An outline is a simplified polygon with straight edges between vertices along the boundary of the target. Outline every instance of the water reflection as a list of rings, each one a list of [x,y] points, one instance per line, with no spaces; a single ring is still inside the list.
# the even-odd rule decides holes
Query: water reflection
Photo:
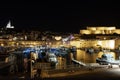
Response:
[[[58,63],[56,66],[56,69],[65,69],[66,67],[66,59],[61,57],[57,57]]]
[[[77,54],[76,57],[77,55],[77,60],[80,61],[81,61],[85,63],[95,63],[96,61],[97,56],[98,57],[102,57],[100,56],[104,53],[103,52],[95,53],[90,54],[85,52],[86,51],[81,50],[77,50]],[[116,56],[114,52],[110,52],[108,53],[113,54],[114,58],[116,58]]]

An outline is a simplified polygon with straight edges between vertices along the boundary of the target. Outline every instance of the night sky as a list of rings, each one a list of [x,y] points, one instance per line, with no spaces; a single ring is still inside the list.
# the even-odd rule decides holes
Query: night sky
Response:
[[[82,29],[86,29],[86,26],[115,26],[118,28],[120,28],[120,7],[118,2],[114,2],[109,0],[105,2],[97,0],[91,1],[93,0],[83,0],[85,1],[73,2],[34,2],[20,2],[8,3],[10,2],[4,3],[0,3],[0,27],[2,27],[6,26],[7,23],[10,19],[12,24],[17,29],[26,29],[43,30],[63,32],[72,32],[79,33],[79,30]]]

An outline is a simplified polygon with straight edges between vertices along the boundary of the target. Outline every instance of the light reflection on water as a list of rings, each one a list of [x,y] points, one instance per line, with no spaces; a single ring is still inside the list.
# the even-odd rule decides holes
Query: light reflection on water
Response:
[[[86,53],[86,52],[81,50],[77,50],[77,60],[80,61],[87,63],[94,63],[97,56],[97,54],[92,54]]]
[[[98,57],[102,57],[100,56],[104,53],[103,52],[95,53],[90,54],[85,52],[86,51],[81,50],[77,50],[77,54],[76,57],[77,55],[77,60],[80,61],[87,63],[95,63],[96,62],[96,58]],[[110,54],[113,54],[114,59],[115,57],[116,56],[114,52],[110,52]]]
[[[77,50],[76,59],[79,61],[81,61],[85,63],[96,63],[96,58],[101,57],[101,56],[103,53],[104,52],[94,53],[90,54],[85,52],[86,51],[81,50]],[[56,69],[62,69],[66,68],[66,61],[68,61],[64,58],[60,57],[56,58],[58,59],[58,63],[56,67]],[[114,58],[115,57],[115,53],[114,52],[110,52],[111,55],[112,53]]]

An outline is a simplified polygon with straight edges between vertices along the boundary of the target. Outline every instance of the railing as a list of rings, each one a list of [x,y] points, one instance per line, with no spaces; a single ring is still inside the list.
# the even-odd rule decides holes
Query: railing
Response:
[[[41,73],[40,75],[44,78],[45,77],[49,77],[60,74],[68,74],[72,72],[72,73],[75,72],[79,73],[77,72],[81,73],[94,71],[106,69],[105,67],[109,67],[107,66],[103,66],[96,64],[92,63],[90,64],[86,64],[86,66],[72,65],[60,66],[58,66],[62,68],[56,68],[56,66],[54,67],[51,66],[50,63],[36,63],[33,67],[33,69],[37,69],[35,70],[41,69],[40,72],[41,70],[40,74]]]
[[[33,69],[42,69],[47,70],[45,69],[50,69],[50,63],[42,63],[38,62],[33,65]]]

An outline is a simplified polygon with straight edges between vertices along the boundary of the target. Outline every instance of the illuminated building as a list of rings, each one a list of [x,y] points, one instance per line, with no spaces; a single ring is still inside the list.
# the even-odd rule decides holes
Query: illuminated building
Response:
[[[112,26],[108,27],[87,27],[87,29],[85,30],[80,30],[80,34],[116,34],[114,33],[119,34],[120,34],[120,29],[116,29],[116,27]]]
[[[80,30],[80,35],[82,35],[82,37],[85,37],[81,39],[84,39],[85,38],[85,40],[90,39],[92,38],[92,42],[94,42],[94,40],[95,40],[99,41],[97,42],[102,44],[98,44],[106,48],[113,49],[117,48],[120,44],[119,45],[120,40],[119,39],[120,29],[115,29],[117,28],[113,26],[107,27],[102,27],[104,26],[100,27],[99,26],[97,27],[87,27],[87,29],[85,30]],[[104,45],[102,45],[103,42]],[[96,42],[95,44],[97,44]]]
[[[97,27],[87,27],[86,30],[80,30],[81,40],[80,38],[80,43],[79,47],[82,48],[91,48],[91,47],[95,49],[98,48],[102,47],[100,48],[107,50],[112,50],[114,51],[116,48],[117,50],[120,45],[120,36],[119,38],[120,34],[120,29],[116,29],[116,27],[112,26],[108,27],[104,26],[99,26]],[[84,56],[84,60],[86,60],[85,62],[89,61],[91,60],[91,62],[95,62],[95,58],[100,56],[104,53],[100,53],[94,54],[90,57],[89,55],[84,52],[81,52],[85,54],[83,55],[84,54],[80,54]],[[114,57],[114,58],[118,59],[118,58],[120,55],[115,52],[113,52],[114,54],[113,53]],[[80,58],[82,59],[80,56],[78,59]],[[90,59],[94,59],[92,60]]]

